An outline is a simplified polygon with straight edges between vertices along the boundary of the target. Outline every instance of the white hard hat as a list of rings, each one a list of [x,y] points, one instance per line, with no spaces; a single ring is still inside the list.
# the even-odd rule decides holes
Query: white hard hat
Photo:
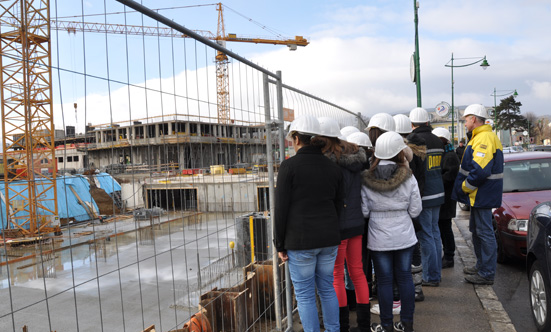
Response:
[[[445,128],[441,127],[439,127],[432,130],[432,133],[438,137],[442,137],[449,141],[450,141],[451,137],[451,134],[449,130]]]
[[[342,135],[341,134],[340,129],[338,122],[334,119],[329,117],[319,117],[318,120],[321,129],[320,136],[330,137],[334,137],[337,138]]]
[[[425,123],[430,121],[428,112],[424,109],[420,107],[416,107],[410,111],[409,118],[412,123]]]
[[[370,140],[368,135],[362,132],[356,132],[351,134],[346,137],[346,141],[353,143],[359,146],[368,147],[372,147],[372,144]]]
[[[486,109],[483,105],[479,104],[472,104],[468,106],[465,110],[462,118],[464,118],[469,115],[474,115],[485,119],[489,118],[488,113]]]
[[[346,137],[353,133],[355,133],[361,131],[357,128],[353,126],[344,126],[340,131],[342,136]]]
[[[396,132],[400,134],[407,134],[412,132],[412,128],[411,123],[409,117],[403,114],[398,114],[393,117],[395,122]]]
[[[397,155],[401,151],[407,147],[401,135],[395,132],[387,132],[379,136],[376,143],[374,156],[380,159],[390,159]]]
[[[386,113],[376,113],[370,120],[368,125],[366,129],[368,130],[373,127],[376,127],[386,132],[393,131],[395,131],[395,123],[393,118],[390,114]]]
[[[292,133],[296,132],[307,135],[319,135],[321,132],[320,125],[318,121],[314,116],[308,115],[304,115],[295,119],[291,124],[289,128],[289,131],[286,138],[291,141],[292,139]]]

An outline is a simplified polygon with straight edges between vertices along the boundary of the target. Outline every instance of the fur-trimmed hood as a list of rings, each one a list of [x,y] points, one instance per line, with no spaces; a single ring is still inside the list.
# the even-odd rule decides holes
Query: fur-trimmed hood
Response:
[[[359,171],[363,169],[367,161],[367,155],[364,149],[359,148],[356,153],[352,154],[342,154],[338,160],[335,154],[331,153],[325,153],[325,156],[340,166],[344,167],[352,171]]]
[[[410,169],[396,164],[387,164],[385,165],[379,165],[375,170],[366,170],[362,172],[362,183],[367,187],[375,191],[385,192],[395,190],[403,183],[413,175]]]
[[[426,145],[419,145],[413,144],[408,142],[407,144],[411,149],[413,153],[413,154],[417,156],[423,160],[425,160],[426,156]]]

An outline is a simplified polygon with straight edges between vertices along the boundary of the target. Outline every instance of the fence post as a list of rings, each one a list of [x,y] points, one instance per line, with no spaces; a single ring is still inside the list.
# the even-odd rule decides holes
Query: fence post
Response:
[[[270,217],[272,225],[272,235],[275,234],[275,216],[274,167],[272,144],[272,122],[270,109],[269,86],[268,75],[264,73],[263,76],[263,87],[264,105],[265,117],[266,139],[266,149],[268,169],[269,188]],[[277,331],[282,331],[282,321],[280,290],[280,280],[278,258],[278,254],[273,245],[273,235],[272,236],[272,255],[274,284],[274,302],[276,318],[276,327]]]
[[[279,119],[279,134],[280,156],[280,165],[285,159],[285,134],[283,108],[283,94],[282,75],[281,71],[276,71],[276,75],[278,76],[276,84],[277,94],[277,103]],[[289,265],[285,263],[285,278],[287,318],[287,331],[292,331],[293,323],[292,282],[291,284]]]

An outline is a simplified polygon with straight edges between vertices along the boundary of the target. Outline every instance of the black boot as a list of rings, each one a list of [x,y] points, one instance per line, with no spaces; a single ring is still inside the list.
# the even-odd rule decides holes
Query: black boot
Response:
[[[350,290],[346,289],[347,300],[349,311],[355,311],[356,309],[356,294],[355,290]]]
[[[349,327],[350,329],[349,322],[349,311],[348,307],[339,307],[339,313],[340,331],[343,332],[349,332]]]
[[[365,304],[358,303],[356,308],[357,322],[358,326],[354,329],[350,331],[352,332],[370,332],[371,330],[371,320],[370,305],[369,303]]]

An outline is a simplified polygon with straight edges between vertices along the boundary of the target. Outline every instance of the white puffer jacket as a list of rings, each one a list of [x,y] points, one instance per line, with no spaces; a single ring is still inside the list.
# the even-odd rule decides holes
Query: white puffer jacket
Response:
[[[422,209],[422,203],[416,179],[412,175],[408,167],[398,167],[396,163],[390,161],[382,160],[374,171],[367,170],[362,173],[363,180],[362,193],[362,210],[364,217],[369,219],[367,248],[374,251],[387,251],[404,249],[413,246],[417,241],[412,220],[420,214]]]

